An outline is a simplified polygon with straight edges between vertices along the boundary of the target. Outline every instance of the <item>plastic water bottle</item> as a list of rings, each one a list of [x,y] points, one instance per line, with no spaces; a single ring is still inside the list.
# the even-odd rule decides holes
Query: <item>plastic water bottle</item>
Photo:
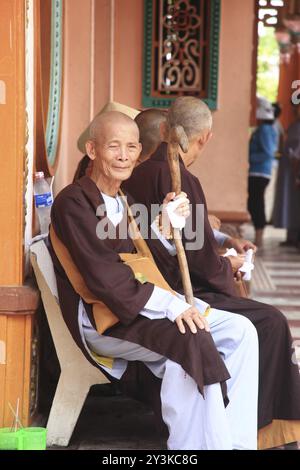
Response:
[[[48,183],[44,177],[44,172],[36,172],[35,175],[34,191],[35,205],[38,216],[40,226],[40,230],[41,234],[48,233],[50,221],[50,216],[51,208],[53,201],[51,189]]]

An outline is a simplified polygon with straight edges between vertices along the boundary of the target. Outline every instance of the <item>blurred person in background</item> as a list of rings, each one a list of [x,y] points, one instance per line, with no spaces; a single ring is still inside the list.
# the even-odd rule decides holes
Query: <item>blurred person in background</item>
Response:
[[[294,105],[295,120],[288,128],[285,142],[283,148],[283,153],[280,159],[275,198],[272,220],[273,224],[276,228],[287,228],[287,236],[286,241],[281,245],[299,246],[300,238],[300,105]]]
[[[277,143],[277,133],[274,127],[274,109],[269,101],[264,98],[257,98],[257,108],[256,112],[257,124],[257,128],[253,133],[250,141],[249,152],[249,162],[250,166],[249,170],[248,197],[248,209],[252,219],[255,229],[255,245],[261,248],[263,241],[263,234],[266,223],[265,206],[265,191],[271,179],[272,169]]]
[[[273,126],[277,134],[277,142],[276,153],[276,157],[280,157],[282,155],[284,142],[285,135],[285,131],[282,124],[280,120],[280,117],[282,113],[282,109],[279,103],[273,103],[272,106],[274,110],[274,122]]]

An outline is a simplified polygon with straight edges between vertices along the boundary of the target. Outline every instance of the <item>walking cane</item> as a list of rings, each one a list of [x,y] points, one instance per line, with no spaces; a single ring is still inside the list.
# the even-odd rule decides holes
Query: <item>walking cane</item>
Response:
[[[172,192],[175,192],[177,196],[181,191],[181,179],[179,161],[179,146],[185,154],[188,150],[188,139],[182,126],[176,126],[170,129],[168,147],[168,160],[172,183]],[[186,300],[190,305],[194,305],[194,299],[192,286],[186,256],[181,237],[180,229],[173,228],[173,235],[183,284],[184,292]]]

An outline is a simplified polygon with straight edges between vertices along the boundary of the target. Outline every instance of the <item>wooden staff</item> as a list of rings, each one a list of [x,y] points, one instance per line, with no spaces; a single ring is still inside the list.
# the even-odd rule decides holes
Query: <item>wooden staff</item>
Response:
[[[176,126],[170,129],[168,147],[168,161],[170,169],[172,184],[172,192],[175,192],[177,196],[181,191],[181,178],[179,160],[179,146],[185,154],[188,150],[188,139],[182,126]],[[194,297],[186,255],[183,245],[181,237],[180,229],[173,229],[173,234],[183,284],[184,292],[187,303],[194,306]]]

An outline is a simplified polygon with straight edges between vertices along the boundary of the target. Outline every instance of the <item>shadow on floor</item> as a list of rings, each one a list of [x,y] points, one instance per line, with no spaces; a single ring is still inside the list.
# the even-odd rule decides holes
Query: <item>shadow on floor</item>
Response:
[[[56,446],[49,448],[52,450],[137,450],[141,449],[148,450],[161,450],[166,449],[166,439],[158,429],[154,414],[149,407],[138,401],[127,397],[119,392],[110,384],[105,384],[92,387],[79,418],[70,442],[69,446],[65,448]]]

